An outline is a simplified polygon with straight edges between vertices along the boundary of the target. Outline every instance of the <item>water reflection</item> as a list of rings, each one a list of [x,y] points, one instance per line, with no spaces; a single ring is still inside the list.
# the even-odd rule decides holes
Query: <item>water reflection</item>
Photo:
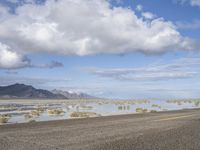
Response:
[[[25,122],[42,121],[55,120],[75,118],[89,117],[93,117],[111,115],[119,114],[136,113],[158,112],[159,111],[173,110],[191,108],[196,108],[200,107],[200,100],[141,100],[16,100],[0,100],[0,124],[11,123],[20,123]]]

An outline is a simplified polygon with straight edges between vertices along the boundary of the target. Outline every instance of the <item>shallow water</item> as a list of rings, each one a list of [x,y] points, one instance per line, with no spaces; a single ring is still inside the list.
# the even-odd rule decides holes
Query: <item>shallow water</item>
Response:
[[[178,103],[170,103],[164,100],[158,100],[138,101],[130,100],[126,101],[118,100],[117,101],[111,100],[0,100],[0,115],[6,114],[10,114],[11,116],[9,120],[8,119],[8,124],[19,123],[29,122],[34,120],[35,121],[43,121],[56,120],[71,119],[70,114],[74,112],[94,112],[102,116],[111,115],[121,114],[136,113],[136,109],[139,108],[147,109],[149,113],[152,110],[160,111],[186,109],[194,108],[198,108],[199,104],[195,106],[195,102],[198,100],[194,100],[189,102],[185,102],[181,101]],[[25,117],[25,115],[30,113],[31,111],[36,110],[39,108],[43,108],[44,110],[42,113],[41,111],[39,116],[33,116],[30,118]],[[49,109],[60,109],[66,112],[60,115],[49,115],[48,112]]]

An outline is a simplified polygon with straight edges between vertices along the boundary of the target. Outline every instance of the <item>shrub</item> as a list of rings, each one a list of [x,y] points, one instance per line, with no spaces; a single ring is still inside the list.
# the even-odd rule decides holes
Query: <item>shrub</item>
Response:
[[[30,120],[29,123],[35,123],[37,121],[35,120]]]
[[[65,113],[65,111],[61,109],[50,109],[52,110],[48,110],[48,114],[51,115],[61,115]]]
[[[82,109],[85,109],[90,110],[94,108],[91,106],[86,106],[84,105],[79,107]]]
[[[198,107],[200,105],[200,101],[195,101],[194,103],[195,107]]]
[[[28,119],[38,117],[40,116],[40,112],[37,110],[36,110],[29,112],[29,113],[24,115],[25,118]]]
[[[70,117],[77,118],[82,118],[95,117],[100,116],[100,115],[94,112],[74,112],[72,113],[71,113]]]
[[[154,113],[158,112],[156,111],[158,110],[152,110],[149,112]]]
[[[33,118],[33,115],[29,114],[25,114],[24,117],[27,119]]]
[[[39,109],[38,107],[36,111],[40,112],[38,113],[43,113],[45,110],[45,108],[43,108],[39,107]]]
[[[149,110],[141,108],[140,108],[136,108],[136,112],[141,113],[145,113]]]
[[[0,115],[0,124],[3,124],[8,122],[9,119],[10,118],[5,115]]]
[[[1,116],[9,118],[11,117],[11,114],[2,114],[4,115],[0,115]]]
[[[152,107],[158,107],[158,105],[157,104],[153,104]]]
[[[153,104],[152,107],[161,109],[161,106],[157,105],[158,104]]]
[[[30,114],[33,116],[37,116],[35,117],[40,116],[40,112],[36,110],[35,111],[31,111]]]
[[[124,108],[122,106],[118,106],[118,110],[122,110]]]

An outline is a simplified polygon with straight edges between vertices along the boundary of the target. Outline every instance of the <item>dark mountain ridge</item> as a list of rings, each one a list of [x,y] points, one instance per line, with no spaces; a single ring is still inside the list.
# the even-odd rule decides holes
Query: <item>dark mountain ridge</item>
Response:
[[[77,99],[93,97],[86,94],[80,95],[76,95],[74,92],[73,95],[70,95],[70,93],[66,91],[59,92],[57,91],[59,90],[53,90],[55,91],[53,92],[47,90],[41,89],[37,89],[32,86],[23,84],[21,84],[17,83],[12,85],[6,86],[0,86],[0,98],[14,98],[31,99],[39,99],[37,98],[46,99]],[[67,93],[69,94],[66,94]]]

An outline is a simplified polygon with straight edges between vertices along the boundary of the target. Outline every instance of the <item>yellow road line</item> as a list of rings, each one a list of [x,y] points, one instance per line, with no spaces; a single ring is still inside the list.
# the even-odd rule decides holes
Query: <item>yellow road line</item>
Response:
[[[174,117],[170,117],[157,120],[153,120],[156,121],[166,121],[180,119],[190,117],[195,115],[193,113],[192,115],[178,116]]]

